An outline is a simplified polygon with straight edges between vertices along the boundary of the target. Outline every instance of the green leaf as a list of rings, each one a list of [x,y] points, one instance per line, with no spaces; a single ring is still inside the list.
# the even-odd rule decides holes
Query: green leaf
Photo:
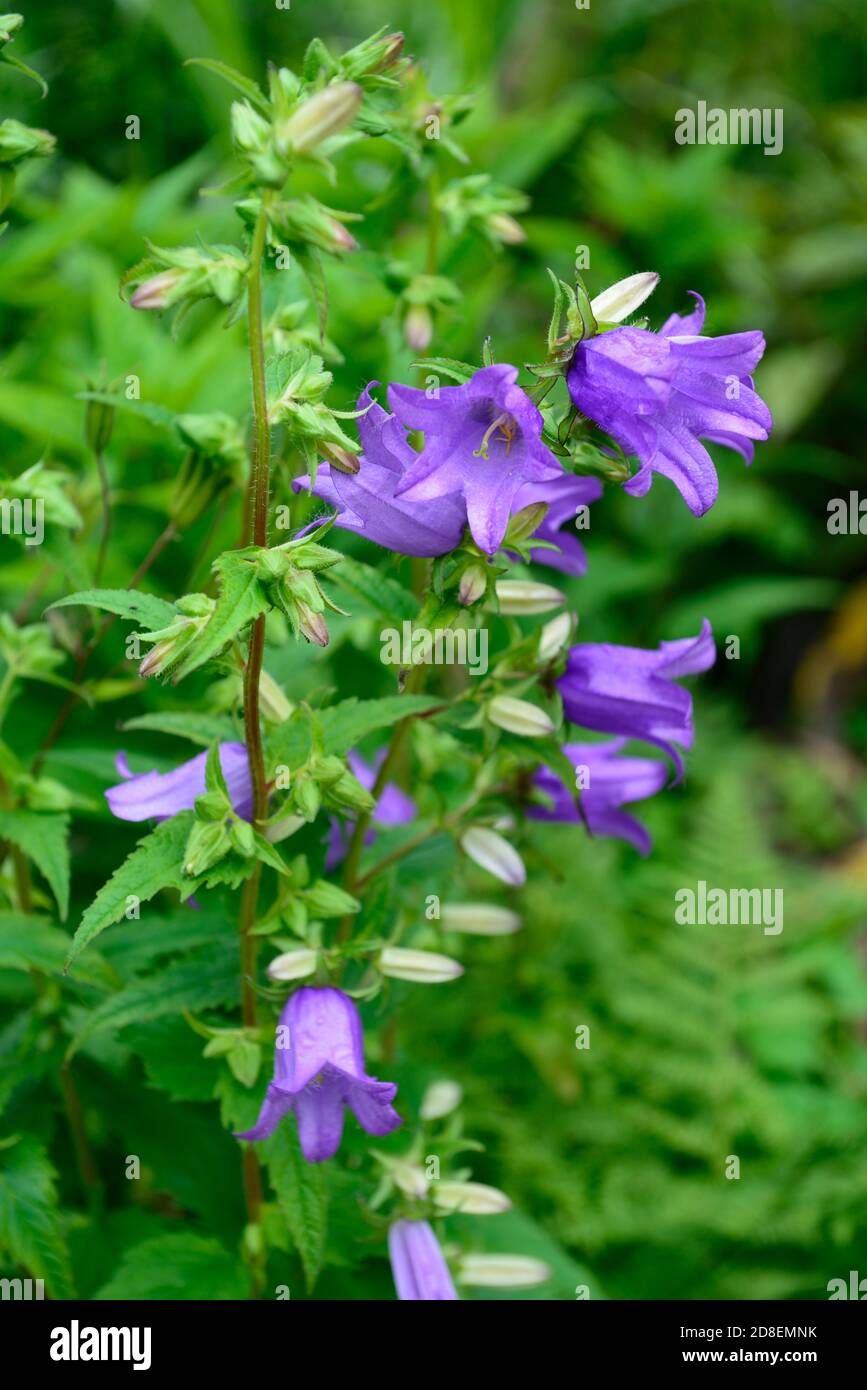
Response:
[[[248,1294],[243,1265],[215,1239],[187,1232],[157,1236],[127,1250],[117,1271],[93,1296],[95,1300],[183,1300],[228,1301],[245,1299]]]
[[[176,616],[173,605],[155,596],[131,590],[90,589],[67,596],[50,605],[48,610],[77,605],[87,605],[132,620],[149,629],[158,630],[173,622]]]
[[[308,1289],[311,1290],[322,1267],[327,1229],[327,1193],[322,1165],[308,1163],[303,1157],[294,1124],[282,1123],[263,1147],[271,1182],[301,1260]]]
[[[184,66],[198,66],[212,72],[244,94],[261,113],[267,117],[270,113],[269,101],[256,82],[223,61],[210,58],[191,58],[186,60]]]
[[[361,614],[353,609],[353,616],[372,616],[383,617],[394,623],[413,618],[418,606],[415,596],[408,590],[373,566],[346,557],[330,574],[329,578],[362,606]]]
[[[61,974],[69,951],[70,937],[63,931],[38,917],[0,913],[0,968],[27,971],[34,969],[47,974]],[[95,951],[76,967],[73,978],[82,982],[107,987],[116,983],[115,973]]]
[[[63,813],[42,813],[24,810],[0,811],[0,839],[10,840],[36,865],[49,884],[56,900],[61,919],[65,920],[68,911],[70,864],[67,836],[68,838],[69,818]]]
[[[383,728],[391,728],[400,718],[428,713],[442,705],[442,700],[427,696],[406,694],[365,701],[353,697],[323,710],[315,712],[315,719],[322,738],[322,753],[341,756],[354,747],[368,734]],[[290,719],[273,731],[268,742],[269,766],[284,764],[293,769],[305,760],[309,752],[312,738],[310,723],[303,711],[298,711]]]
[[[454,359],[443,357],[430,357],[416,360],[412,365],[423,371],[429,371],[443,374],[461,383],[468,381],[478,369],[470,364]]]
[[[252,621],[269,610],[271,606],[266,591],[259,578],[255,564],[241,550],[222,554],[213,566],[219,577],[219,594],[214,611],[198,637],[194,640],[177,666],[172,671],[172,682],[177,682],[216,656]]]
[[[167,711],[142,715],[128,720],[121,726],[124,731],[152,731],[180,737],[204,747],[214,742],[236,741],[239,735],[230,718],[217,715],[179,711]]]
[[[87,1015],[83,1025],[70,1045],[68,1056],[72,1056],[84,1042],[95,1034],[109,1030],[116,1032],[129,1026],[188,1011],[193,1012],[235,1001],[238,989],[238,964],[236,950],[223,948],[216,950],[210,946],[174,962],[158,973],[133,982],[104,1001]]]
[[[27,1276],[44,1280],[47,1291],[52,1298],[63,1299],[74,1297],[68,1252],[57,1207],[56,1174],[41,1144],[35,1139],[28,1136],[0,1151],[0,1247],[6,1250],[13,1261],[27,1271]]]
[[[146,835],[100,890],[83,915],[72,942],[67,965],[101,932],[121,919],[127,911],[130,897],[137,897],[140,903],[148,901],[163,888],[175,888],[186,897],[193,892],[197,881],[184,875],[182,870],[183,854],[194,817],[192,812],[185,811],[162,823]]]

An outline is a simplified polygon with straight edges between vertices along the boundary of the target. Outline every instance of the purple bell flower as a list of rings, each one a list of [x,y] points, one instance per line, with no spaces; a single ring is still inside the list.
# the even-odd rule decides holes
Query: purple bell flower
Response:
[[[124,781],[107,789],[105,793],[112,815],[125,821],[166,820],[181,811],[192,809],[197,798],[205,794],[205,771],[208,755],[205,751],[167,773],[153,771],[137,775],[130,772],[125,753],[121,752],[116,759],[117,770]],[[242,743],[227,742],[220,745],[219,756],[233,808],[238,816],[248,821],[252,818],[253,800],[246,747]]]
[[[420,1220],[399,1220],[390,1227],[388,1238],[390,1259],[398,1300],[403,1301],[457,1301],[458,1297],[445,1260],[435,1235],[428,1222]]]
[[[759,330],[708,338],[701,334],[705,313],[704,299],[694,294],[698,306],[687,316],[671,315],[658,335],[632,326],[612,329],[579,343],[566,379],[575,406],[639,460],[640,470],[623,485],[631,495],[645,495],[656,471],[674,481],[692,512],[699,517],[713,505],[719,489],[715,467],[701,440],[721,443],[740,452],[748,463],[753,459],[753,440],[767,440],[772,427],[771,412],[753,388],[752,373],[765,351],[765,339]]]
[[[311,492],[338,510],[336,526],[359,534],[394,553],[426,557],[440,556],[457,547],[467,523],[465,506],[460,495],[439,497],[431,501],[410,501],[395,494],[408,469],[418,459],[397,419],[373,401],[370,391],[379,383],[372,381],[358,399],[358,409],[367,411],[357,420],[362,449],[358,473],[347,474],[325,463],[319,466]],[[309,475],[293,480],[293,490],[310,489]]]
[[[424,449],[413,461],[395,490],[398,498],[416,503],[463,494],[472,537],[483,552],[492,556],[502,542],[519,491],[524,484],[552,481],[562,476],[560,464],[541,441],[542,415],[527,395],[516,383],[518,369],[505,363],[480,368],[465,384],[440,388],[435,399],[422,390],[400,385],[389,386],[388,401],[398,420],[409,429],[424,432]]]
[[[514,506],[515,512],[535,502],[547,502],[548,510],[542,523],[535,533],[533,539],[551,542],[557,546],[557,550],[533,548],[530,552],[530,560],[567,574],[579,576],[587,572],[587,559],[583,545],[572,532],[563,533],[562,528],[575,519],[579,507],[586,506],[599,499],[603,493],[603,487],[597,479],[566,474],[561,471],[560,477],[549,482],[524,485],[516,496]]]
[[[296,991],[283,1007],[277,1028],[273,1080],[269,1083],[256,1125],[250,1130],[236,1134],[235,1138],[256,1141],[268,1138],[290,1109],[295,1111],[301,1148],[307,1162],[321,1162],[333,1156],[341,1143],[345,1105],[349,1106],[366,1133],[379,1137],[389,1134],[403,1122],[391,1104],[398,1088],[394,1083],[381,1082],[365,1074],[362,1025],[356,1004],[338,988],[304,987]]]
[[[682,759],[674,744],[688,750],[693,743],[692,698],[688,691],[676,684],[677,678],[707,670],[714,662],[716,654],[710,623],[705,619],[697,637],[661,642],[657,651],[605,644],[579,644],[569,649],[565,673],[557,680],[567,720],[594,731],[644,740],[663,749],[674,761],[678,781],[683,771]]]
[[[409,823],[417,817],[416,804],[395,783],[387,783],[382,790],[371,818],[374,826],[385,827]],[[328,873],[346,857],[354,822],[341,822],[336,816],[330,819],[328,846],[326,856],[325,868]],[[371,766],[354,749],[347,754],[347,761],[354,775],[366,790],[371,791],[387,751],[384,747],[375,756]],[[370,828],[365,837],[365,845],[372,844],[376,837],[375,830]]]
[[[666,765],[657,759],[620,755],[627,740],[620,738],[605,744],[565,744],[562,750],[576,769],[583,769],[584,777],[579,808],[571,790],[549,768],[541,768],[534,777],[535,786],[551,799],[551,806],[532,805],[526,812],[531,819],[562,822],[584,822],[592,835],[599,837],[617,837],[629,843],[642,855],[648,855],[652,843],[649,833],[637,819],[620,809],[624,804],[645,799],[656,794],[667,781]]]

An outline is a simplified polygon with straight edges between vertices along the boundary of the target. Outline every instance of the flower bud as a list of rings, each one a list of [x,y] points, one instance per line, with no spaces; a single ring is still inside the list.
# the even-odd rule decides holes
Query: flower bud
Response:
[[[405,35],[399,31],[385,36],[382,41],[383,47],[382,55],[373,71],[382,72],[395,64],[402,54],[405,41]]]
[[[500,880],[512,886],[522,886],[526,880],[526,869],[520,856],[511,844],[495,831],[485,827],[470,827],[461,838],[461,845],[467,855],[477,864]]]
[[[504,244],[511,245],[521,244],[526,241],[526,233],[514,217],[506,213],[496,212],[488,216],[486,224],[488,230],[494,238]]]
[[[195,821],[190,831],[183,856],[183,872],[192,877],[199,876],[225,856],[230,847],[230,838],[224,821]]]
[[[539,636],[538,659],[540,663],[544,664],[554,659],[568,642],[571,635],[573,622],[572,615],[568,613],[564,613],[551,620],[542,627]]]
[[[451,958],[435,953],[421,950],[387,947],[381,953],[379,959],[379,968],[384,975],[406,981],[430,984],[451,981],[464,973],[464,967]]]
[[[177,267],[157,273],[138,286],[130,300],[131,307],[138,310],[161,310],[172,304],[172,292],[177,289],[184,278],[184,272]]]
[[[555,729],[553,722],[543,709],[526,701],[500,694],[486,704],[485,713],[490,722],[510,732],[526,737],[544,737],[553,733]]]
[[[288,981],[307,977],[315,972],[317,964],[317,955],[315,951],[305,947],[299,947],[276,956],[269,964],[267,968],[268,977],[273,980]]]
[[[311,779],[303,776],[296,779],[293,789],[293,803],[298,813],[305,821],[312,822],[318,814],[321,804],[321,795],[318,785]]]
[[[155,644],[139,665],[139,676],[145,678],[154,675],[169,674],[180,662],[208,622],[215,608],[215,601],[204,594],[189,594],[176,603],[177,616],[164,628],[151,632],[137,634],[140,640]]]
[[[290,815],[268,826],[265,832],[265,838],[271,843],[279,843],[295,834],[301,827],[307,823],[306,819],[300,816]]]
[[[404,319],[403,328],[405,340],[410,350],[416,353],[423,353],[429,346],[433,336],[434,324],[430,309],[424,304],[411,304]]]
[[[497,1288],[521,1288],[532,1287],[547,1281],[553,1276],[550,1268],[539,1260],[526,1256],[506,1254],[467,1254],[461,1260],[457,1277],[464,1285]]]
[[[596,322],[619,323],[633,313],[649,296],[655,289],[661,276],[652,272],[641,272],[629,276],[617,282],[592,300],[590,307]]]
[[[309,641],[322,647],[328,646],[329,641],[329,633],[326,621],[323,614],[313,611],[304,600],[296,600],[296,606],[298,621],[298,627],[303,636]]]
[[[303,895],[312,916],[331,918],[357,913],[360,909],[359,901],[338,885],[326,880],[317,880]]]
[[[49,132],[42,129],[29,127],[11,117],[0,122],[0,165],[11,165],[30,157],[46,157],[52,154],[56,145],[55,137]]]
[[[483,564],[470,564],[461,576],[458,595],[458,602],[464,606],[470,606],[483,597],[487,590],[488,572]]]
[[[455,1082],[448,1080],[442,1080],[431,1084],[425,1092],[421,1103],[420,1112],[421,1118],[426,1121],[431,1121],[443,1118],[454,1111],[461,1103],[463,1096],[462,1088]]]
[[[388,1172],[399,1189],[408,1196],[416,1200],[422,1200],[427,1196],[431,1183],[424,1170],[420,1166],[410,1163],[405,1160],[398,1159],[388,1163]]]
[[[484,936],[494,936],[510,934],[519,930],[523,924],[520,916],[509,910],[495,905],[477,904],[444,904],[441,908],[440,919],[441,925],[444,930]]]
[[[435,1206],[444,1212],[459,1212],[470,1215],[501,1214],[511,1209],[512,1203],[506,1194],[491,1186],[473,1182],[446,1181],[437,1181],[432,1187],[432,1194]]]
[[[566,595],[551,586],[533,581],[511,580],[497,581],[496,588],[500,614],[517,616],[538,614],[550,611],[566,601]]]
[[[362,88],[354,83],[345,82],[331,85],[307,100],[282,124],[277,134],[277,144],[282,153],[309,154],[321,143],[342,130],[353,120],[359,109],[363,96]]]
[[[360,471],[360,462],[358,456],[339,445],[325,440],[321,447],[330,466],[345,474],[354,475]]]

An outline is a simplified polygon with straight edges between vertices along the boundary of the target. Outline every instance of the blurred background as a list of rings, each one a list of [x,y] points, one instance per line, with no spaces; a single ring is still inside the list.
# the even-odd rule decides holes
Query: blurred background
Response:
[[[406,1008],[399,1043],[402,1095],[411,1106],[431,1076],[451,1075],[465,1087],[467,1129],[486,1144],[474,1174],[510,1191],[517,1212],[478,1224],[488,1245],[542,1255],[555,1268],[555,1282],[524,1297],[568,1299],[584,1283],[594,1298],[825,1298],[827,1281],[867,1267],[867,781],[867,557],[863,535],[829,533],[828,502],[867,488],[863,439],[867,433],[867,11],[860,0],[594,0],[586,11],[565,0],[371,0],[233,4],[231,0],[45,0],[29,7],[16,48],[50,83],[46,99],[9,68],[0,68],[1,112],[56,133],[59,153],[23,176],[0,249],[0,456],[12,475],[44,456],[73,475],[82,513],[98,516],[98,483],[84,441],[81,389],[140,375],[143,397],[173,411],[248,410],[243,333],[202,308],[176,332],[118,299],[118,277],[143,255],[145,236],[161,245],[237,239],[230,198],[200,193],[222,183],[230,89],[183,60],[210,55],[261,79],[268,60],[295,67],[314,33],[337,52],[383,24],[404,31],[435,95],[474,93],[475,105],[458,132],[473,167],[445,162],[446,177],[482,170],[529,195],[525,243],[497,255],[472,234],[443,240],[440,270],[460,283],[467,300],[439,318],[433,352],[477,362],[487,334],[500,361],[539,361],[551,306],[547,266],[569,280],[579,245],[588,247],[590,293],[640,269],[663,276],[648,308],[653,328],[702,292],[710,334],[762,328],[769,344],[756,384],[774,412],[775,432],[748,472],[737,455],[719,449],[720,501],[698,521],[664,478],[640,501],[610,487],[592,510],[587,577],[567,582],[584,639],[646,645],[692,633],[709,616],[722,649],[715,670],[695,684],[697,736],[685,783],[639,811],[656,839],[648,861],[616,841],[590,842],[574,826],[537,829],[521,935],[470,946],[463,985],[436,993],[436,1009]],[[235,1145],[214,1127],[194,1079],[165,1078],[185,1052],[184,1024],[111,1034],[82,1059],[81,1090],[98,1142],[147,1152],[154,1202],[134,1207],[123,1192],[97,1225],[71,1222],[69,1235],[80,1293],[109,1288],[121,1246],[187,1221],[228,1240],[239,1219]],[[348,409],[368,379],[410,380],[410,362],[376,250],[388,236],[409,264],[422,258],[425,196],[394,181],[400,153],[371,140],[343,157],[337,206],[364,212],[358,254],[329,268],[335,405]],[[74,901],[79,909],[136,838],[100,810],[123,722],[166,697],[112,671],[124,654],[120,628],[105,643],[100,714],[79,709],[45,769],[92,801],[74,824]],[[149,421],[119,413],[109,456],[116,526],[104,582],[120,588],[156,537],[181,450]],[[709,884],[784,888],[785,931],[774,938],[753,927],[676,927],[673,892],[703,877]],[[5,610],[31,615],[86,573],[84,539],[59,541],[55,527],[38,556],[5,548],[0,585]],[[286,647],[268,663],[293,699],[329,684],[361,694],[383,691],[376,655],[349,638],[324,656]],[[332,1181],[331,1246],[342,1253],[314,1297],[389,1297],[382,1251],[352,1240],[351,1167]],[[784,147],[675,145],[675,112],[703,100],[710,106],[784,109]],[[179,593],[201,556],[233,543],[238,519],[231,509],[169,546],[150,576],[157,593]],[[75,1167],[59,1119],[24,1088],[9,1119],[50,1147],[71,1206]],[[30,686],[9,717],[21,757],[37,748],[62,697],[48,686]],[[124,735],[135,768],[178,761],[178,744]],[[405,888],[450,867],[412,859]],[[591,1025],[591,1051],[575,1050],[577,1025]],[[725,1179],[727,1155],[741,1159],[740,1180]],[[127,116],[139,116],[141,139],[125,138]],[[737,659],[723,655],[727,636],[740,639]]]

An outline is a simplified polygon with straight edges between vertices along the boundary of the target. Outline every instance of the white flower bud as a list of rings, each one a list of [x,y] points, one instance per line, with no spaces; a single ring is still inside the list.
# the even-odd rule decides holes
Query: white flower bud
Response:
[[[309,948],[301,947],[283,953],[275,957],[269,964],[267,968],[267,973],[270,979],[286,981],[304,978],[314,973],[317,965],[317,953]]]
[[[500,1288],[520,1288],[533,1287],[550,1279],[552,1272],[548,1266],[536,1259],[519,1255],[503,1254],[468,1254],[463,1257],[457,1275],[460,1282],[466,1285]]]
[[[424,1199],[427,1195],[431,1184],[423,1168],[403,1160],[394,1160],[388,1163],[388,1170],[396,1185],[407,1195],[415,1199]]]
[[[512,886],[522,886],[526,880],[526,869],[520,856],[511,844],[495,831],[485,827],[472,827],[462,835],[461,844],[466,854],[476,863],[502,881]]]
[[[597,322],[606,323],[619,323],[633,313],[648,298],[659,282],[660,276],[653,272],[640,272],[627,277],[617,282],[593,299],[590,307]]]
[[[421,1118],[426,1121],[430,1121],[444,1118],[460,1105],[463,1097],[462,1088],[455,1082],[448,1080],[442,1080],[431,1084],[424,1093],[420,1109]]]
[[[544,737],[554,733],[555,726],[545,711],[526,701],[505,695],[500,695],[489,701],[485,708],[486,715],[490,722],[507,731],[526,737]]]
[[[512,1203],[506,1194],[491,1186],[473,1182],[439,1181],[432,1185],[432,1193],[435,1205],[441,1210],[447,1212],[459,1212],[471,1215],[501,1214],[511,1209]]]
[[[509,580],[501,580],[495,585],[501,614],[518,616],[544,613],[558,607],[566,601],[565,594],[551,586],[531,581]]]
[[[363,91],[357,84],[347,82],[331,85],[312,97],[296,110],[282,126],[278,134],[278,146],[282,152],[300,154],[309,153],[321,143],[343,129],[354,119],[363,98]]]
[[[510,934],[520,930],[522,923],[520,916],[509,910],[498,906],[482,904],[444,904],[441,908],[440,920],[442,927],[446,930],[485,936],[496,936]]]
[[[572,615],[568,613],[562,613],[545,624],[541,629],[539,639],[538,658],[541,663],[546,663],[552,660],[568,642],[571,635],[573,620]]]
[[[264,837],[271,843],[278,843],[294,835],[307,821],[301,816],[290,815],[267,827]]]
[[[464,967],[458,962],[446,956],[427,951],[394,947],[386,947],[379,956],[379,966],[382,973],[387,976],[412,982],[430,984],[451,981],[464,973]]]

